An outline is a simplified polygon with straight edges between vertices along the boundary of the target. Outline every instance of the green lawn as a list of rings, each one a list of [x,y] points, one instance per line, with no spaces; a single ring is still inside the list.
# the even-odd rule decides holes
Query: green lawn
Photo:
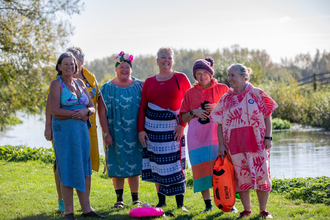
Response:
[[[57,198],[52,168],[52,164],[46,164],[38,161],[18,162],[7,162],[0,159],[0,219],[23,219],[30,220],[53,219],[63,219],[64,215],[57,212]],[[129,210],[133,208],[130,193],[127,182],[125,183],[124,196],[125,207],[122,211],[112,208],[116,197],[111,179],[106,178],[101,172],[94,172],[92,179],[91,204],[97,213],[104,215],[108,219],[131,219],[129,216]],[[271,192],[268,205],[268,211],[273,215],[275,219],[330,219],[330,210],[329,206],[322,204],[310,204],[302,202],[302,200],[288,200],[282,195]],[[207,214],[199,215],[197,214],[204,209],[204,203],[200,193],[194,194],[192,188],[188,187],[185,196],[185,205],[190,212],[186,213],[176,209],[175,197],[167,197],[167,206],[163,211],[173,213],[176,217],[161,217],[161,219],[176,219],[180,220],[187,219],[236,219],[238,214],[229,213],[225,213],[217,208]],[[141,182],[140,189],[140,200],[143,202],[148,202],[153,205],[157,204],[158,200],[154,185],[146,182]],[[252,209],[253,213],[249,219],[261,219],[258,206],[256,194],[252,191]],[[78,219],[82,219],[81,214],[80,207],[76,193],[75,194],[74,202],[75,208],[75,214]],[[236,205],[239,211],[244,211],[241,203],[238,199]]]

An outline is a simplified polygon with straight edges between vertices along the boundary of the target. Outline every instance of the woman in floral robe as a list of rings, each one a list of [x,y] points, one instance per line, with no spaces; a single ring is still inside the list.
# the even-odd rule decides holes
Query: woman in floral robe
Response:
[[[235,172],[235,187],[237,192],[239,192],[244,209],[237,218],[242,218],[251,214],[250,189],[256,189],[259,202],[260,214],[266,218],[273,218],[266,209],[269,193],[271,190],[270,162],[271,134],[271,114],[277,108],[277,104],[262,90],[253,86],[248,80],[252,70],[241,64],[234,64],[228,68],[228,81],[231,87],[229,91],[222,97],[211,113],[211,119],[218,124],[219,155],[224,155],[225,150],[229,153],[233,161]]]

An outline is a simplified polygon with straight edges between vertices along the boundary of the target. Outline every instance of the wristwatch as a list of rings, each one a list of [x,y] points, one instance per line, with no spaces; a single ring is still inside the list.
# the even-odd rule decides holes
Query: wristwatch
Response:
[[[194,116],[193,111],[192,109],[190,112],[191,117],[192,116]]]
[[[267,139],[272,140],[272,137],[264,137],[264,139]]]
[[[87,115],[88,117],[92,114],[90,109],[89,111],[88,109],[88,114]]]
[[[110,134],[108,133],[103,133],[103,138],[104,138]]]

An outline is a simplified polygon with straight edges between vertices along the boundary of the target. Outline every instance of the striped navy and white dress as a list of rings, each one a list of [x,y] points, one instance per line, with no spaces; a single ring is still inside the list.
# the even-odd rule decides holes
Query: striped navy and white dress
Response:
[[[185,146],[184,135],[179,143],[174,140],[175,135],[173,132],[180,122],[178,115],[180,110],[174,111],[164,109],[151,103],[148,103],[145,118],[145,130],[148,136],[149,140],[146,140],[147,148],[144,148],[143,153],[142,176],[142,180],[160,184],[159,193],[169,196],[185,194],[186,186],[186,169]]]

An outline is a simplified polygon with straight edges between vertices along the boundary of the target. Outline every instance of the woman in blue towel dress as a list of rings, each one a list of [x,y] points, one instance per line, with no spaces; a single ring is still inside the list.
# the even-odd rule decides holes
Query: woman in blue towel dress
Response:
[[[52,116],[53,143],[54,143],[55,156],[57,160],[57,168],[60,180],[65,209],[65,219],[75,219],[73,205],[73,187],[77,192],[83,213],[82,216],[84,217],[105,218],[91,210],[89,198],[90,182],[92,171],[90,157],[90,140],[88,130],[88,120],[89,116],[95,113],[95,108],[84,84],[82,80],[73,78],[73,76],[77,71],[77,63],[73,54],[69,52],[64,52],[58,59],[56,69],[60,77],[51,82],[49,95],[50,105],[50,109]]]
[[[105,150],[108,176],[112,178],[117,197],[117,201],[113,207],[116,208],[124,208],[123,193],[125,178],[128,178],[128,183],[130,187],[133,205],[142,205],[138,198],[138,194],[140,179],[140,175],[142,172],[142,152],[143,148],[138,139],[138,133],[137,126],[139,109],[143,84],[143,82],[131,76],[132,69],[133,55],[125,54],[123,51],[114,57],[116,78],[108,81],[100,88],[101,94],[98,104],[98,109],[101,127],[104,133],[104,141],[106,144]]]

